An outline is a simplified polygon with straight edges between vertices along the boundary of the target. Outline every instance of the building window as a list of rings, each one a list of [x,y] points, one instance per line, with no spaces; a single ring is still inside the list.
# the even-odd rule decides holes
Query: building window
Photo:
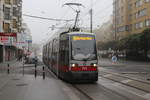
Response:
[[[5,0],[5,4],[11,4],[11,0]]]
[[[130,32],[132,31],[132,24],[126,26],[126,30]]]
[[[13,4],[16,5],[17,5],[17,0],[13,0]]]
[[[129,20],[132,20],[132,14],[129,15]]]
[[[138,0],[135,2],[135,6],[138,7],[142,6],[143,2],[142,0]]]
[[[13,16],[17,17],[17,11],[16,7],[13,7]]]
[[[3,24],[4,32],[10,32],[10,24],[9,23],[5,23]]]
[[[13,28],[17,28],[17,23],[16,19],[13,19]]]
[[[135,25],[135,29],[139,29],[144,27],[144,23],[142,22],[137,23]]]
[[[136,13],[135,12],[135,17],[136,19],[140,17],[146,16],[147,12],[146,14],[147,9],[142,9],[144,10],[141,10]]]
[[[145,22],[146,27],[147,26],[150,26],[150,19],[147,19]]]
[[[129,4],[128,7],[129,10],[132,10],[132,4]]]
[[[117,28],[117,32],[122,32],[126,31],[126,26],[122,26]]]
[[[5,20],[10,20],[10,8],[6,7],[4,9],[4,16]]]

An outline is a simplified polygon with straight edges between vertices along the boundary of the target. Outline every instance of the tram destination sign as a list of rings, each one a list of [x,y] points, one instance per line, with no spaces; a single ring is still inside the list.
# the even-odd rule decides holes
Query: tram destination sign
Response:
[[[0,36],[4,36],[13,37],[17,37],[17,34],[15,33],[8,33],[0,32]]]
[[[93,37],[88,37],[90,36],[85,37],[79,36],[73,36],[73,40],[93,40]]]

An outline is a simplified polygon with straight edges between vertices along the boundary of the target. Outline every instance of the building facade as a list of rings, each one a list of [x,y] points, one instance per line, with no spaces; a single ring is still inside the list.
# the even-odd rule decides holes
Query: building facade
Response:
[[[22,25],[22,0],[0,0],[0,31],[3,36],[1,34],[0,38],[0,62],[3,62],[12,60],[16,58],[17,54],[17,37],[5,36],[4,35],[7,34],[12,33],[16,34],[20,34],[21,33]]]
[[[149,28],[150,28],[150,0],[114,0],[113,3],[113,23],[114,33],[116,37],[116,39],[121,39],[121,38],[131,34],[134,34],[141,33],[144,29]]]
[[[31,32],[27,24],[26,23],[22,23],[22,30],[21,34],[18,35],[18,47],[19,49],[23,49],[24,54],[27,54],[31,52],[32,44],[32,37]]]
[[[110,20],[102,24],[100,28],[93,30],[94,33],[96,33],[96,37],[97,43],[100,42],[104,42],[113,41],[114,39],[113,31],[113,27],[112,18]]]

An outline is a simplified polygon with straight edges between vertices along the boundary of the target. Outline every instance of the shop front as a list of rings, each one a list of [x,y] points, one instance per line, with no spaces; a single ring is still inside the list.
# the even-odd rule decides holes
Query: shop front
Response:
[[[17,55],[17,48],[16,44],[17,38],[15,37],[17,37],[16,33],[1,33],[0,31],[0,43],[3,45],[0,45],[0,62],[10,61],[16,59]]]
[[[3,62],[3,47],[4,46],[0,45],[0,63]]]

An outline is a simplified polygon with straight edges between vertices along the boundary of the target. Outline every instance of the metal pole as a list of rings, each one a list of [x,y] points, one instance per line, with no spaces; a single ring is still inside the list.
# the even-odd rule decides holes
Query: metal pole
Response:
[[[92,34],[93,30],[93,0],[91,0],[91,4],[90,17],[90,31]]]
[[[117,8],[116,9],[117,5],[117,1],[115,0],[114,7],[115,5],[115,12],[114,10],[115,15],[114,13],[115,19],[114,18],[115,26],[115,42],[117,38],[117,23],[115,22],[117,22],[116,18]]]
[[[77,13],[75,21],[74,27],[75,29],[77,24],[80,11],[76,11]]]
[[[8,64],[7,72],[9,75],[10,71],[10,65]]]
[[[90,31],[92,34],[93,30],[93,9],[91,7],[90,16],[91,20],[90,21]]]
[[[37,66],[35,62],[35,79],[37,75],[37,71],[36,68]]]
[[[29,51],[29,39],[28,41],[28,53]]]
[[[24,60],[23,62],[23,77],[24,75]]]
[[[45,81],[45,69],[43,65],[43,78]]]

